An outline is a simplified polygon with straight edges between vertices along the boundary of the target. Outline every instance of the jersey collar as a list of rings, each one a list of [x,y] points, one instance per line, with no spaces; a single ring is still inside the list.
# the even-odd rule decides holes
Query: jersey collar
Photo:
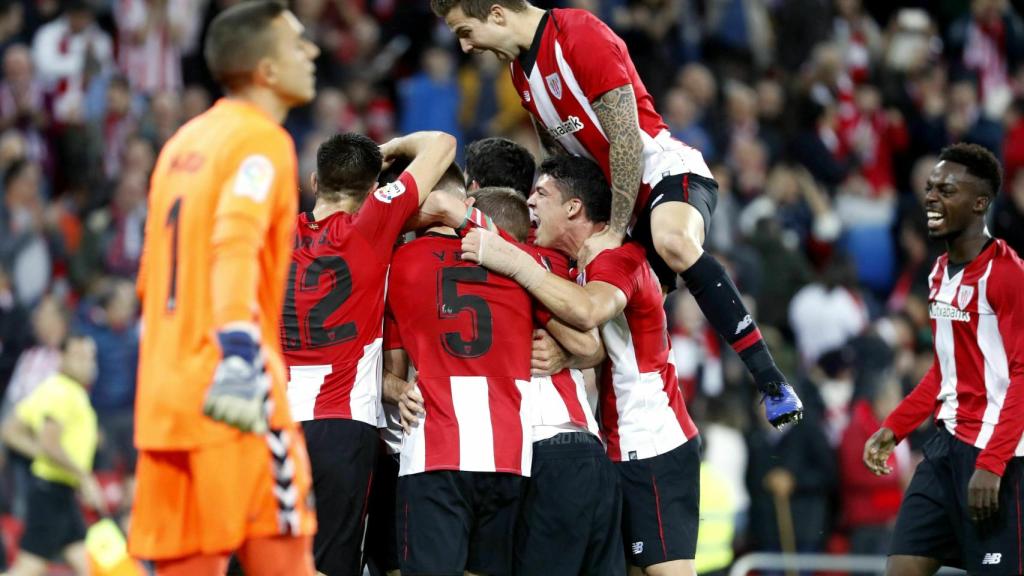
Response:
[[[536,32],[529,50],[518,57],[519,63],[528,76],[535,64],[542,40],[551,11],[546,11],[538,25]]]

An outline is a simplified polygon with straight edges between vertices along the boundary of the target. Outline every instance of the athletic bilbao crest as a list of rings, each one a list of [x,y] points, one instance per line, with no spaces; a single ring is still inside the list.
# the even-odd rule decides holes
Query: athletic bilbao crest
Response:
[[[554,73],[545,77],[545,80],[551,94],[560,100],[562,96],[562,85],[558,73]]]
[[[969,304],[974,294],[974,286],[960,286],[957,298],[957,304],[958,308],[963,309]]]

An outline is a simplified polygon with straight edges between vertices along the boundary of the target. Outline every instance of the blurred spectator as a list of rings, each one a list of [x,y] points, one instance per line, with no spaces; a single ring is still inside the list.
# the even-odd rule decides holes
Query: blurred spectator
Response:
[[[23,350],[31,344],[31,332],[24,329],[28,322],[28,315],[25,309],[16,299],[10,279],[2,266],[0,266],[0,397],[11,380],[17,362]]]
[[[829,498],[837,483],[836,458],[821,427],[820,416],[809,410],[800,425],[789,427],[781,431],[775,430],[761,417],[755,418],[758,424],[748,436],[749,463],[746,476],[750,499],[750,536],[755,550],[782,551],[784,540],[793,542],[796,552],[819,552],[823,550],[830,526]]]
[[[1004,125],[1005,133],[1003,143],[1003,155],[1005,179],[1008,181],[1012,180],[1018,171],[1024,168],[1024,94],[1022,94],[1010,105],[1004,118]]]
[[[999,99],[1006,101],[1009,89],[1009,73],[1024,61],[1024,22],[1013,11],[1006,0],[971,0],[969,13],[954,22],[949,31],[947,49],[949,60],[958,68],[970,71],[977,75],[981,96],[984,100]]]
[[[844,344],[842,347],[828,351],[820,355],[808,374],[810,384],[814,386],[822,404],[824,430],[831,446],[837,447],[849,422],[851,401],[854,395],[854,355],[852,349]]]
[[[724,68],[727,76],[744,79],[749,73],[766,69],[773,60],[775,36],[771,27],[770,16],[767,3],[757,0],[710,0],[705,3],[705,28],[708,32],[709,40],[705,53],[708,58],[717,61],[719,66]]]
[[[9,383],[5,391],[1,413],[5,414],[13,406],[28,395],[38,384],[58,370],[60,358],[60,346],[68,331],[68,319],[65,311],[57,298],[53,296],[46,296],[34,308],[31,317],[31,332],[33,344],[19,356]]]
[[[25,7],[22,0],[2,0],[0,3],[0,53],[4,52],[11,45],[16,43],[25,42],[27,39],[24,28]]]
[[[671,310],[670,337],[674,363],[679,383],[684,395],[684,399],[688,402],[698,395],[705,398],[714,398],[724,393],[724,383],[721,356],[721,345],[716,332],[709,325],[692,295],[687,290],[677,290],[669,297]]]
[[[789,306],[789,320],[801,358],[806,366],[813,366],[824,352],[844,346],[854,336],[864,330],[868,322],[868,312],[858,293],[855,273],[850,262],[837,255],[818,280],[801,288],[793,298]]]
[[[190,120],[208,109],[211,104],[211,97],[208,91],[203,87],[199,85],[190,85],[185,90],[181,100],[182,122]]]
[[[36,69],[40,77],[55,94],[54,115],[58,121],[74,124],[81,122],[84,116],[84,96],[92,80],[113,67],[113,49],[110,37],[95,23],[93,9],[87,0],[67,0],[62,16],[40,28],[34,38],[32,48]]]
[[[971,79],[962,79],[957,81],[950,86],[949,109],[945,117],[946,140],[944,144],[965,141],[981,145],[995,153],[998,157],[1001,153],[1001,149],[1003,138],[1003,130],[1001,125],[988,117],[980,105],[977,85]]]
[[[793,157],[809,171],[819,181],[830,188],[834,188],[844,181],[850,171],[850,165],[847,156],[848,152],[838,134],[838,121],[835,105],[831,104],[823,105],[808,99],[801,108],[800,131],[791,145]]]
[[[851,554],[882,555],[887,553],[904,486],[912,469],[908,444],[903,443],[895,450],[888,463],[897,473],[884,476],[876,476],[866,468],[863,462],[864,446],[867,440],[881,425],[882,420],[894,409],[901,399],[902,391],[897,380],[889,377],[879,379],[870,394],[853,405],[849,425],[843,434],[839,449],[839,467],[841,482],[841,520],[849,532]]]
[[[883,39],[878,26],[871,16],[863,12],[862,0],[836,0],[836,17],[834,21],[834,38],[840,51],[844,56],[846,71],[855,83],[861,83],[869,80],[873,68],[880,58],[883,46]]]
[[[723,133],[725,140],[720,145],[721,149],[732,150],[732,144],[741,139],[749,139],[756,140],[765,148],[770,163],[777,162],[781,155],[783,143],[779,135],[774,132],[770,126],[761,126],[758,113],[758,93],[748,86],[737,81],[730,81],[725,84],[723,92],[725,101],[725,121]]]
[[[140,261],[146,210],[146,197],[148,185],[146,174],[138,171],[122,173],[109,207],[94,211],[87,220],[81,246],[71,262],[72,281],[85,292],[106,275],[134,280]]]
[[[100,141],[103,146],[103,153],[102,158],[104,175],[109,180],[114,180],[121,171],[128,138],[135,133],[138,128],[138,120],[132,108],[132,95],[131,88],[127,79],[121,76],[116,76],[110,80],[107,86],[106,108],[97,128],[101,135]]]
[[[118,62],[120,70],[128,79],[133,90],[139,93],[149,95],[164,91],[178,91],[181,87],[181,49],[185,41],[194,7],[194,0],[117,0],[117,7],[113,12],[118,30]]]
[[[357,74],[346,83],[345,89],[348,99],[351,114],[362,119],[367,136],[377,142],[386,142],[395,136],[396,124],[396,115],[395,104],[367,78]]]
[[[149,113],[143,119],[138,131],[141,135],[155,144],[156,148],[160,149],[181,125],[183,112],[182,107],[183,103],[176,92],[164,91],[154,94],[150,99]]]
[[[717,149],[708,132],[699,122],[701,115],[689,91],[676,87],[669,90],[665,97],[665,103],[663,107],[664,119],[673,137],[701,151],[706,161],[711,162],[717,160]]]
[[[460,123],[466,131],[466,141],[470,142],[487,137],[507,133],[517,124],[527,121],[529,116],[522,107],[506,67],[489,53],[473,54],[468,63],[459,70],[458,77],[461,95]]]
[[[402,110],[399,127],[400,131],[406,134],[421,130],[439,130],[460,137],[461,132],[458,122],[460,91],[454,72],[454,65],[451,54],[446,50],[432,46],[423,55],[423,71],[400,82],[399,91]]]
[[[133,426],[138,346],[137,304],[133,282],[118,280],[103,286],[96,297],[83,300],[76,315],[75,326],[77,331],[92,338],[96,344],[97,378],[90,392],[92,404],[100,418],[100,426],[104,434],[104,440],[97,469],[117,469],[130,474],[134,467]]]
[[[29,49],[23,44],[15,44],[8,47],[3,54],[3,80],[0,84],[0,133],[12,129],[21,135],[25,143],[25,156],[30,160],[40,163],[49,172],[51,157],[46,132],[51,125],[52,101],[47,94],[42,83],[36,76],[33,66]]]
[[[892,196],[895,192],[894,155],[904,151],[909,145],[910,137],[901,113],[895,109],[884,109],[881,94],[877,87],[869,84],[861,84],[855,90],[853,111],[845,120],[840,129],[840,135],[856,159],[860,174],[872,188],[873,195],[885,197]]]
[[[994,236],[1004,239],[1019,254],[1024,254],[1024,170],[1017,170],[1012,181],[1007,182],[1007,193],[999,195],[995,200],[991,215],[991,231]]]
[[[814,46],[826,40],[831,29],[829,22],[831,11],[831,2],[827,0],[789,0],[778,4],[776,15],[776,28],[778,57],[777,62],[784,70],[797,70],[807,61]]]
[[[43,294],[49,286],[52,272],[53,254],[48,237],[47,210],[41,191],[41,173],[39,165],[22,159],[13,163],[3,175],[3,186],[4,192],[3,205],[0,209],[0,264],[10,271],[15,293],[19,302],[25,305],[34,304]]]

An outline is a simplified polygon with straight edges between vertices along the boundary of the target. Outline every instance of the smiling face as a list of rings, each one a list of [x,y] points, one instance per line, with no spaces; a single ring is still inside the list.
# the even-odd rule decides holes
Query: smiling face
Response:
[[[990,200],[984,192],[985,183],[980,179],[970,174],[964,165],[949,161],[940,161],[934,167],[925,186],[924,205],[926,212],[929,237],[947,240],[957,236],[973,224],[984,218]]]
[[[573,207],[573,203],[580,205],[580,200],[573,198],[565,200],[556,180],[543,173],[538,179],[533,191],[528,199],[528,205],[537,224],[536,237],[536,244],[540,246],[556,248],[556,243],[565,236],[569,223],[571,214],[581,209],[582,205]]]
[[[453,7],[445,17],[445,21],[457,38],[463,52],[476,54],[485,51],[493,53],[501,62],[510,62],[519,55],[520,50],[513,41],[512,32],[508,24],[505,9],[499,5],[493,5],[485,20],[481,20],[467,15],[460,6]]]

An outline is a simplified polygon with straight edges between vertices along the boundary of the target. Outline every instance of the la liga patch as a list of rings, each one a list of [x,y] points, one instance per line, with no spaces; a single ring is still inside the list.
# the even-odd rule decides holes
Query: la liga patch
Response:
[[[399,181],[394,181],[383,187],[377,189],[374,193],[375,198],[382,202],[390,204],[394,199],[405,193],[406,189],[405,185]]]
[[[257,202],[263,202],[266,198],[273,183],[275,172],[273,164],[265,155],[250,155],[243,160],[235,176],[233,190],[236,195],[250,198]]]

